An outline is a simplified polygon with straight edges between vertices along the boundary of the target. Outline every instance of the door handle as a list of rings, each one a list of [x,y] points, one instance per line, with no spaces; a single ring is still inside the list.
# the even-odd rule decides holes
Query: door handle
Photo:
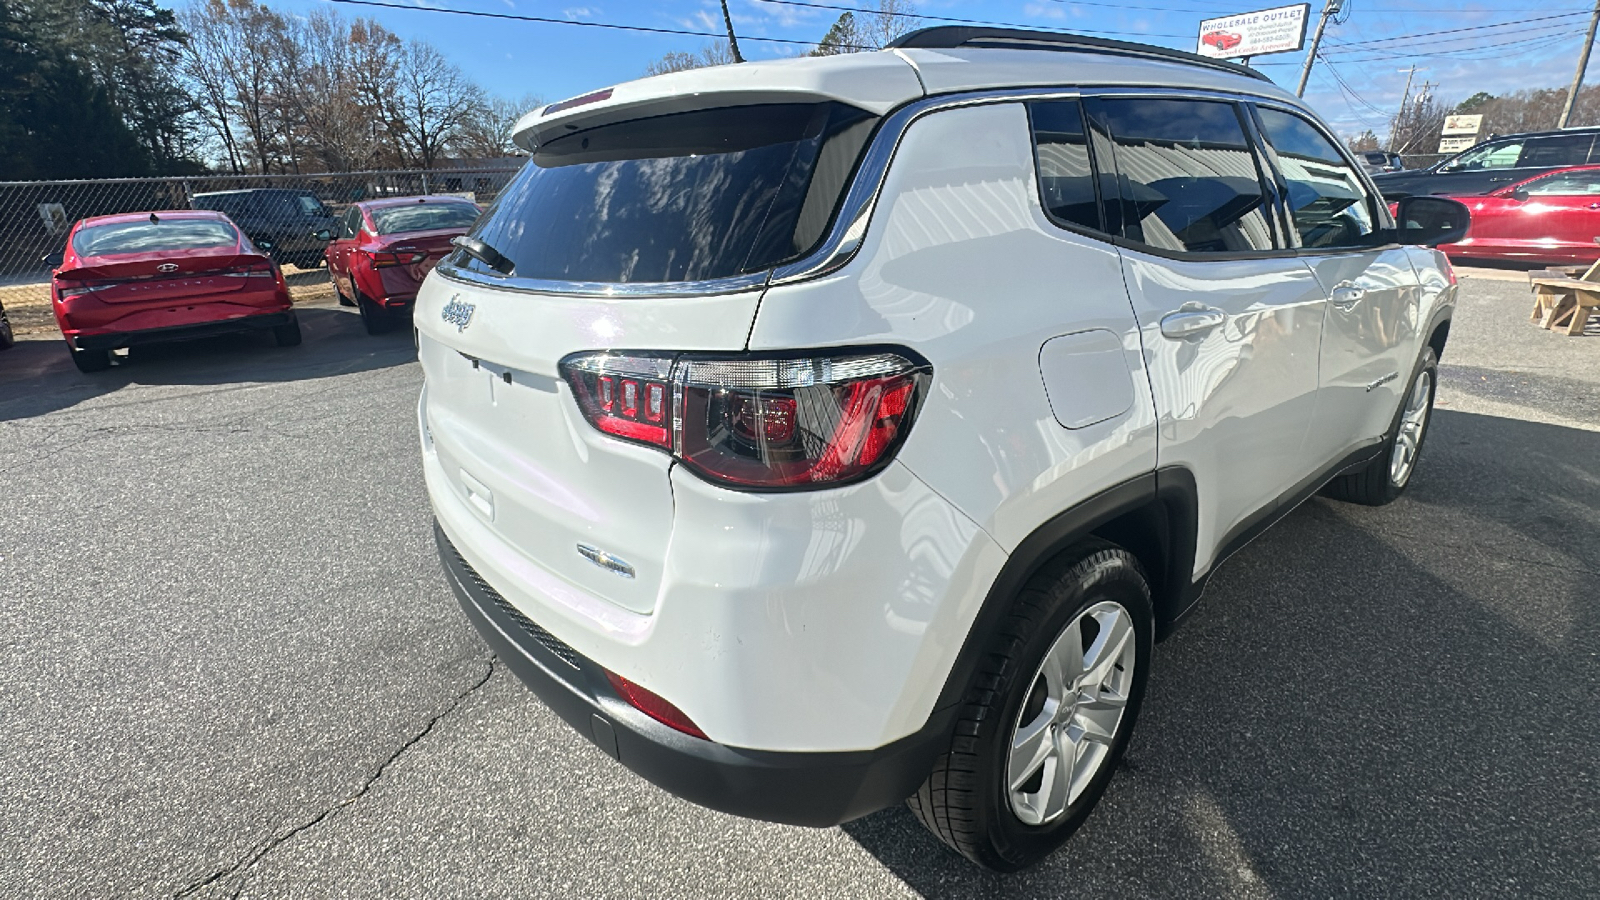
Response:
[[[1331,302],[1333,306],[1341,311],[1350,311],[1363,299],[1366,293],[1365,289],[1349,284],[1343,284],[1335,287],[1331,296]]]
[[[1206,306],[1198,302],[1191,301],[1185,303],[1176,311],[1167,314],[1160,321],[1162,336],[1174,339],[1182,339],[1202,335],[1225,323],[1227,316],[1223,310]]]

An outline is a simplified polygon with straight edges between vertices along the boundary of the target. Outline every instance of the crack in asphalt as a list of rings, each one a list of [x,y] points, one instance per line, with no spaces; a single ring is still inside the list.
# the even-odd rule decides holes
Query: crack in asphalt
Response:
[[[447,707],[430,718],[425,725],[379,764],[355,792],[325,808],[312,817],[282,833],[268,838],[254,845],[242,856],[231,864],[174,892],[174,900],[190,896],[235,874],[240,876],[231,897],[238,898],[244,889],[249,870],[274,850],[299,834],[317,826],[337,812],[351,805],[365,796],[382,777],[390,766],[428,735],[441,720],[455,710],[472,694],[488,683],[496,670],[497,658],[490,657],[484,675],[456,696]]]

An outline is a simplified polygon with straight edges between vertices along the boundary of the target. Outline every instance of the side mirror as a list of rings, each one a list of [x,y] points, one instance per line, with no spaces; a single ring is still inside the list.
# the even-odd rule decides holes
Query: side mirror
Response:
[[[64,251],[56,251],[48,254],[42,257],[41,261],[53,269],[62,266],[64,262]]]
[[[266,251],[270,251],[275,246],[272,241],[263,239],[253,241],[257,248]]]
[[[1526,202],[1529,198],[1530,194],[1525,188],[1519,188],[1518,189],[1511,191],[1508,196],[1519,202]]]
[[[1470,222],[1470,212],[1463,203],[1448,198],[1435,196],[1413,196],[1400,199],[1397,204],[1396,215],[1399,242],[1430,247],[1459,241],[1467,235]]]
[[[332,240],[333,236],[331,231],[327,229],[322,229],[312,232],[312,237],[318,240],[326,242]]]

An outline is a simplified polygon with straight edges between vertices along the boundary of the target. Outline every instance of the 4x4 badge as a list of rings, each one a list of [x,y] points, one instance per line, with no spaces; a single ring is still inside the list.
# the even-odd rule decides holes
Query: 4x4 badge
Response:
[[[459,332],[463,331],[470,323],[475,309],[475,305],[463,302],[459,299],[459,295],[454,295],[449,302],[442,308],[441,317],[445,322],[456,326]]]

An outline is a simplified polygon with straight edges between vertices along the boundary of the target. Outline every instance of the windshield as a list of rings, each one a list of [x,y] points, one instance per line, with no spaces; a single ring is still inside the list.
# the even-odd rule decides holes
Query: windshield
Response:
[[[238,242],[238,233],[229,223],[212,219],[175,219],[156,222],[142,221],[98,225],[79,230],[72,239],[73,250],[79,257],[207,248],[233,248]]]
[[[464,203],[417,203],[412,205],[381,207],[370,211],[379,236],[406,232],[453,228],[464,230],[471,227],[478,218],[479,210],[476,206]]]
[[[473,232],[512,262],[516,278],[606,283],[699,281],[759,271],[806,253],[821,241],[877,119],[857,108],[831,103],[775,104],[703,110],[618,123],[561,136],[540,146]],[[488,274],[488,267],[458,251],[452,264]]]

